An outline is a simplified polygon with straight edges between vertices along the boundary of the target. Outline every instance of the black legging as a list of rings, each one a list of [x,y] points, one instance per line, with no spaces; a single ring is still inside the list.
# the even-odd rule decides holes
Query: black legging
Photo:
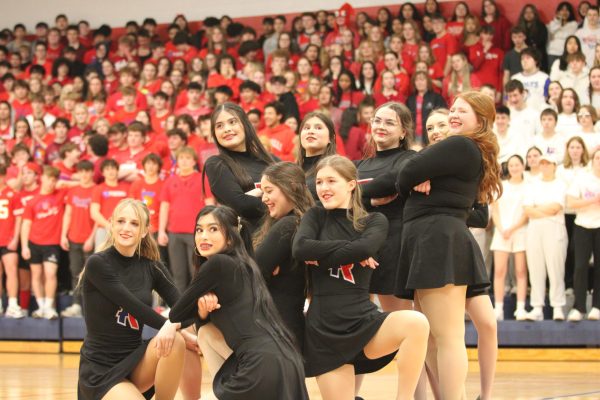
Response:
[[[589,260],[592,253],[594,258],[593,267],[594,269],[592,307],[600,308],[600,228],[592,229],[588,229],[575,225],[574,230],[575,260],[574,283],[575,302],[574,308],[583,313],[586,313],[586,302],[588,286],[588,276]]]
[[[575,251],[573,231],[574,229],[575,214],[565,214],[565,225],[567,230],[568,240],[567,254],[565,264],[565,274],[564,278],[565,282],[565,288],[574,288],[574,280],[575,260],[574,251]]]

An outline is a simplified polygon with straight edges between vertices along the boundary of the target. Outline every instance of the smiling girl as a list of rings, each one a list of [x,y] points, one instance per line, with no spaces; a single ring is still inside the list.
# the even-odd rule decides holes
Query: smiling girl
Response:
[[[386,239],[388,224],[384,216],[378,213],[368,214],[361,204],[361,191],[357,184],[357,170],[353,163],[344,157],[334,155],[321,160],[317,166],[317,192],[324,207],[314,207],[304,215],[294,238],[293,257],[309,264],[312,299],[307,315],[304,348],[306,376],[315,376],[323,399],[349,400],[355,397],[354,375],[377,371],[390,362],[398,351],[398,387],[395,399],[407,399],[413,396],[424,359],[428,332],[428,326],[422,315],[413,311],[379,312],[376,305],[369,300],[369,286],[372,270],[379,264],[373,259]]]
[[[224,206],[207,206],[197,215],[195,236],[198,272],[190,286],[170,312],[170,318],[174,321],[182,321],[188,318],[200,316],[198,341],[213,377],[213,391],[218,399],[256,400],[261,399],[308,399],[304,379],[304,373],[300,356],[288,332],[281,321],[256,264],[251,257],[252,249],[248,227],[231,208]],[[205,296],[213,292],[220,302],[219,308],[210,310],[206,307]]]

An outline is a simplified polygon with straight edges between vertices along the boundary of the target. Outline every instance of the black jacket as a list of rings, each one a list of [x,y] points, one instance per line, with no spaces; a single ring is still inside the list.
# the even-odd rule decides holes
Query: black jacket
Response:
[[[446,102],[443,97],[439,94],[433,91],[429,91],[424,94],[422,109],[422,126],[423,144],[425,145],[429,144],[426,129],[426,122],[430,112],[436,109],[441,108],[446,108],[447,106]],[[417,94],[411,94],[406,101],[406,105],[411,112],[415,124],[417,120],[416,116],[417,110],[416,100]]]

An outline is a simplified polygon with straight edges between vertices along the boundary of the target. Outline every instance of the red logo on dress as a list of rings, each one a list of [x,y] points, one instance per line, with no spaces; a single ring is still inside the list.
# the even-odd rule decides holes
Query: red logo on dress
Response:
[[[340,279],[340,270],[343,279],[353,284],[355,284],[355,280],[353,275],[352,272],[353,267],[354,269],[354,264],[349,264],[341,266],[335,268],[335,272],[334,273],[334,268],[330,268],[329,270],[330,272],[330,276]]]
[[[135,330],[139,330],[139,324],[137,320],[129,313],[123,310],[122,306],[117,312],[116,315],[117,319],[117,323],[123,326],[128,326],[128,325],[133,329]]]

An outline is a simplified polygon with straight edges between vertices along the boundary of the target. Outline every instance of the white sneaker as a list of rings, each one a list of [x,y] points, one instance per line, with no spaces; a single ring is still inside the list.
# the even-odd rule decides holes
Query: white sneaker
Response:
[[[504,320],[504,313],[503,309],[497,309],[495,308],[494,310],[496,318],[497,321],[501,321]]]
[[[40,308],[34,310],[31,315],[33,318],[37,318],[37,319],[45,317],[44,316],[44,310]]]
[[[72,304],[72,305],[68,307],[59,314],[63,317],[80,318],[82,317],[82,313],[81,306],[78,304]]]
[[[519,321],[523,321],[527,320],[528,313],[527,312],[525,309],[517,309],[514,314],[515,318],[515,320]]]
[[[19,319],[26,317],[26,313],[17,305],[18,306],[11,306],[7,307],[6,314],[4,315],[8,318]]]
[[[542,321],[544,318],[543,312],[542,308],[534,308],[529,312],[527,313],[526,318],[527,320],[532,321]]]
[[[44,310],[43,315],[44,318],[49,320],[53,320],[57,319],[59,315],[58,314],[55,308],[48,308]]]
[[[584,318],[583,317],[582,313],[578,310],[574,308],[572,308],[567,317],[567,320],[571,322],[578,322],[582,320]]]
[[[565,319],[565,317],[562,307],[554,307],[553,310],[553,320],[558,321],[564,321]]]
[[[593,307],[588,314],[587,317],[588,320],[592,320],[596,321],[600,320],[600,309]]]

